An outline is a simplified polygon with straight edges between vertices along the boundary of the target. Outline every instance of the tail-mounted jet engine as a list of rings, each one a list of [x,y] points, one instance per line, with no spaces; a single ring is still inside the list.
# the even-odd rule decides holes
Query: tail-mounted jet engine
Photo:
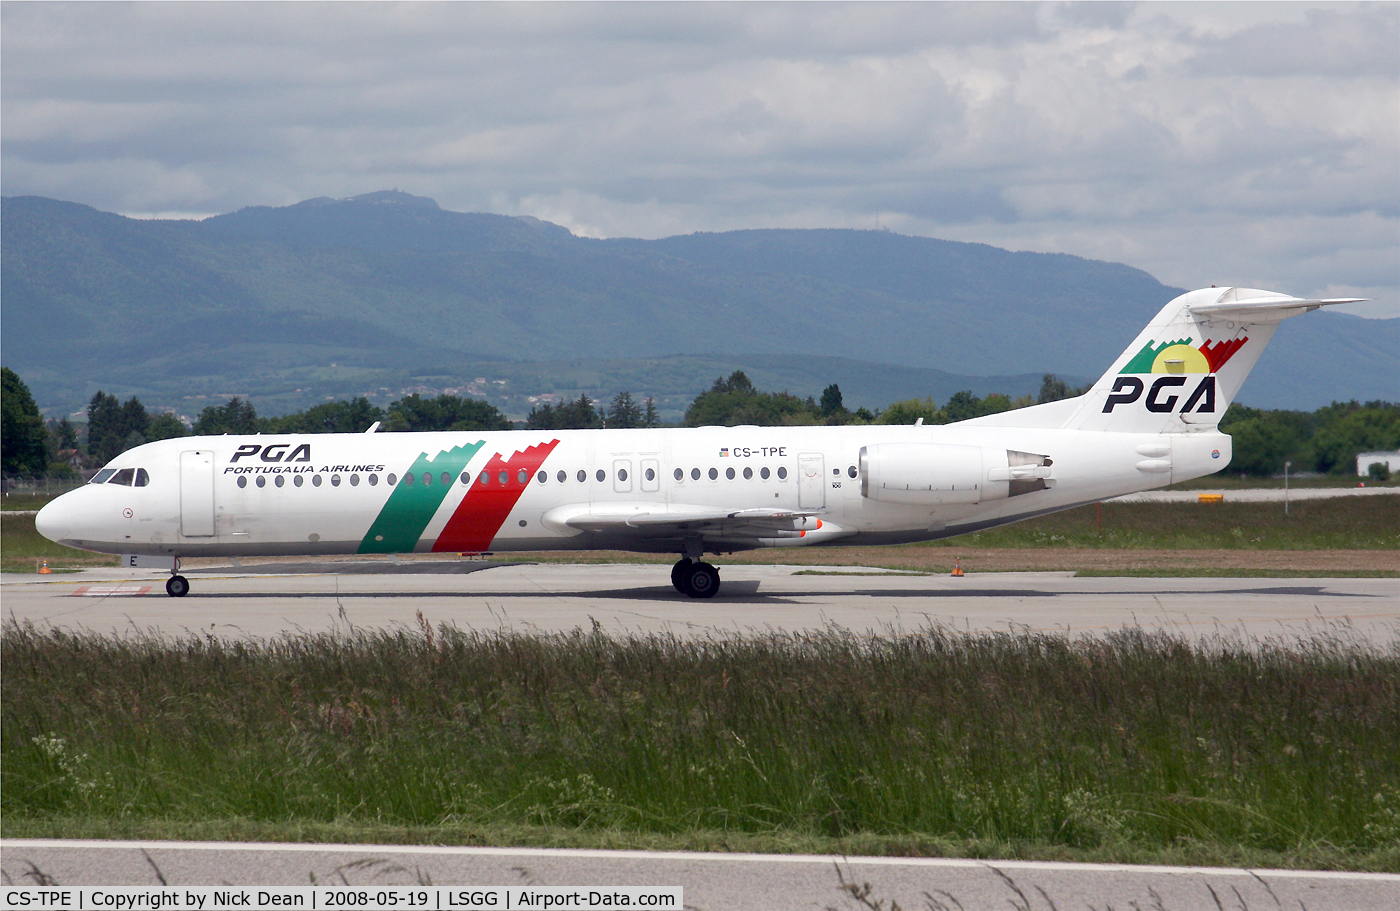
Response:
[[[862,496],[878,501],[924,505],[949,504],[969,504],[1027,494],[1053,486],[1052,459],[1040,454],[965,445],[918,443],[890,443],[861,447],[859,462]]]

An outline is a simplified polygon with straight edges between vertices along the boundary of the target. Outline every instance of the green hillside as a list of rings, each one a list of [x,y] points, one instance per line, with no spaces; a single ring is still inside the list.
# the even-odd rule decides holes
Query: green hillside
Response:
[[[344,200],[315,199],[282,208],[254,207],[200,221],[140,221],[38,196],[3,200],[3,338],[3,361],[23,375],[46,411],[78,408],[97,387],[172,407],[226,394],[251,394],[265,413],[335,397],[416,387],[459,389],[479,377],[522,401],[539,392],[612,392],[570,378],[578,374],[608,374],[619,388],[666,397],[664,385],[695,373],[705,383],[740,366],[773,386],[808,395],[833,381],[870,390],[848,392],[852,404],[886,405],[892,390],[942,397],[959,388],[1019,394],[1033,390],[1045,370],[1079,378],[1095,376],[1176,290],[1129,266],[872,231],[772,230],[687,235],[654,241],[587,239],[536,219],[447,212],[431,200],[388,191]],[[1269,380],[1256,404],[1309,406],[1313,399],[1395,397],[1363,387],[1395,377],[1395,322],[1312,316],[1303,347],[1311,374],[1305,384]],[[833,374],[805,379],[820,358],[844,358],[840,369],[866,377],[859,382]],[[699,387],[675,391],[689,400]]]

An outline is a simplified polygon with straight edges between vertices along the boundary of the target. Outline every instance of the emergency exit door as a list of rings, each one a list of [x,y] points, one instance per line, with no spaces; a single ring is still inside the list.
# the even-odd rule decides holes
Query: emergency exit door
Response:
[[[805,509],[815,509],[824,508],[826,484],[824,462],[824,456],[819,453],[799,454],[798,480],[799,490],[799,507]]]
[[[182,451],[180,461],[180,494],[181,534],[186,537],[206,537],[215,535],[214,459],[212,451]]]

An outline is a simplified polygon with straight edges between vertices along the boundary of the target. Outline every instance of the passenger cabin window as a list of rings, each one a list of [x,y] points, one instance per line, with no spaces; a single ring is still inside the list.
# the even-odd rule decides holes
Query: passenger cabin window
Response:
[[[676,468],[673,473],[675,480],[680,481],[684,478],[684,471],[680,468]]]
[[[93,477],[89,483],[96,484],[106,483],[111,476],[116,473],[116,469],[104,468]]]
[[[712,480],[716,480],[718,476],[718,472],[716,468],[710,468],[708,472],[708,477]]]
[[[107,483],[127,486],[131,486],[135,475],[135,469],[128,468],[117,471],[115,475],[110,478]]]

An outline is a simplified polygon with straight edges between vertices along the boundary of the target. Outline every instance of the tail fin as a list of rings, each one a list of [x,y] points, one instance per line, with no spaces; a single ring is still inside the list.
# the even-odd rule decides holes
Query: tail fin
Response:
[[[1215,426],[1222,417],[1282,320],[1326,305],[1355,302],[1355,299],[1304,300],[1273,292],[1240,288],[1207,288],[1183,294],[1166,305],[1080,401],[1079,408],[1064,426],[1081,429],[1157,433],[1181,432],[1191,426]]]

